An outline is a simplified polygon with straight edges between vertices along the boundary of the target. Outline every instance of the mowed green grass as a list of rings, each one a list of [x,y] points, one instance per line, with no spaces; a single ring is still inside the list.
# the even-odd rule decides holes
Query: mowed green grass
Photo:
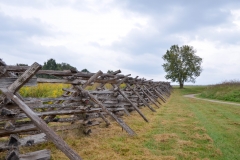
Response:
[[[191,94],[198,93],[204,89],[204,87],[201,86],[197,87],[187,87],[184,89],[179,89],[175,88],[174,92],[167,104],[164,105],[161,112],[157,114],[159,123],[155,123],[156,128],[149,132],[150,139],[145,145],[155,154],[160,156],[165,155],[171,155],[176,159],[223,159],[223,160],[227,159],[231,160],[236,159],[240,159],[240,107],[238,106],[226,105],[208,102],[195,99],[181,97],[185,94]]]
[[[146,107],[141,110],[145,116],[150,120],[148,124],[141,118],[137,112],[132,112],[130,117],[123,117],[124,121],[137,133],[137,136],[131,137],[126,134],[113,120],[111,125],[106,128],[104,123],[91,129],[93,133],[89,136],[84,136],[80,130],[75,130],[57,132],[73,149],[79,153],[83,159],[90,160],[101,160],[105,159],[114,160],[152,160],[197,159],[235,160],[240,159],[240,106],[221,104],[183,97],[184,94],[190,94],[199,93],[204,90],[204,86],[186,86],[185,89],[181,89],[175,88],[170,98],[155,113],[150,111]],[[51,150],[53,160],[68,158],[52,144],[51,142],[39,145],[32,148],[25,148],[21,149],[21,153],[26,152],[33,151],[46,148]]]
[[[190,99],[186,98],[178,101],[186,101],[185,109],[189,109],[194,115],[196,119],[198,124],[202,126],[206,131],[206,133],[211,139],[215,148],[217,149],[217,153],[221,153],[214,155],[218,157],[208,157],[211,159],[227,159],[231,160],[236,159],[240,159],[240,106],[223,104],[214,103],[195,99]],[[185,89],[186,90],[193,90],[193,86]],[[180,91],[180,95],[187,91]],[[204,88],[201,89],[205,90]]]

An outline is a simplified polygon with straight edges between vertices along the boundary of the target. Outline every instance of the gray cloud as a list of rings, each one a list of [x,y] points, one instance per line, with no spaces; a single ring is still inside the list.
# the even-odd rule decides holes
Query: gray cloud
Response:
[[[200,39],[206,39],[206,37],[211,40],[221,40],[224,42],[228,42],[230,43],[239,41],[239,31],[230,32],[232,31],[217,32],[217,27],[221,27],[226,28],[232,27],[230,16],[231,16],[230,11],[222,8],[236,8],[240,5],[240,1],[233,1],[229,2],[223,1],[217,1],[213,2],[205,1],[172,1],[168,2],[164,1],[146,1],[142,0],[138,1],[132,0],[134,1],[128,1],[124,3],[125,7],[143,14],[151,15],[152,19],[150,22],[149,26],[153,26],[158,32],[153,34],[149,33],[144,33],[141,31],[133,30],[125,37],[121,41],[117,41],[112,44],[112,49],[116,49],[121,50],[130,54],[137,55],[147,53],[157,54],[161,54],[165,53],[170,46],[174,44],[182,44],[181,39],[176,35],[183,35],[190,39],[194,39],[196,35]],[[168,19],[170,17],[174,17],[172,21]]]
[[[27,19],[25,20],[19,17],[13,17],[7,16],[0,12],[0,21],[2,22],[0,26],[0,39],[1,45],[6,44],[15,44],[20,43],[26,39],[27,38],[29,38],[33,36],[41,36],[39,37],[48,36],[52,34],[52,33],[46,29],[46,24],[44,24],[38,19]]]
[[[137,30],[133,30],[125,37],[120,41],[118,41],[114,42],[111,46],[111,49],[115,49],[120,50],[127,53],[135,55],[139,55],[147,53],[156,54],[163,54],[160,52],[164,51],[165,52],[171,45],[179,43],[181,41],[171,38],[171,36],[162,35],[161,33],[152,34],[142,33],[143,32]]]
[[[152,25],[159,29],[163,29],[162,32],[169,34],[184,32],[189,32],[187,31],[195,30],[201,27],[214,26],[221,25],[225,23],[229,22],[230,13],[228,9],[238,9],[240,6],[240,1],[234,0],[236,1],[226,1],[222,0],[216,1],[209,1],[205,0],[201,1],[180,1],[176,0],[172,1],[162,1],[154,0],[150,1],[138,0],[134,0],[132,1],[128,1],[124,3],[126,8],[130,10],[136,11],[142,14],[146,14],[151,16],[154,20]],[[160,26],[166,26],[163,28]]]
[[[151,34],[136,30],[132,30],[129,34],[120,41],[115,42],[112,44],[112,48],[120,49],[125,52],[128,52],[132,54],[155,53],[168,49],[171,45],[176,44],[181,44],[181,40],[175,36],[176,34],[180,35],[183,34],[189,38],[193,38],[197,35],[203,39],[209,35],[209,33],[213,34],[213,38],[220,40],[218,38],[224,39],[225,35],[229,40],[233,37],[237,38],[236,34],[213,33],[214,27],[224,25],[230,21],[230,11],[223,10],[222,7],[228,7],[232,6],[237,7],[240,3],[236,1],[235,3],[228,3],[225,1],[210,2],[208,1],[185,1],[185,3],[178,1],[162,2],[164,1],[142,1],[144,0],[136,1],[128,1],[124,3],[125,7],[138,12],[142,14],[146,14],[152,16],[149,26],[154,26],[158,33]],[[205,29],[201,33],[202,27],[206,28],[211,27],[209,31]],[[175,17],[171,20],[168,20],[172,17]],[[200,31],[200,34],[197,34],[197,31]]]
[[[30,65],[34,62],[37,61],[42,64],[45,61],[53,57],[57,57],[62,61],[68,57],[71,52],[63,46],[49,47],[43,46],[39,43],[35,43],[31,38],[34,37],[43,38],[50,37],[54,37],[59,35],[63,35],[64,33],[55,32],[50,30],[51,26],[42,22],[38,19],[24,19],[20,17],[13,17],[7,16],[0,12],[0,21],[2,22],[0,26],[0,54],[1,56],[5,55],[11,58],[5,59],[6,63],[8,64],[25,63]],[[18,57],[16,58],[12,58],[13,57]]]
[[[239,0],[224,1],[226,0],[215,0],[209,1],[207,0],[197,1],[181,0],[183,1],[175,0],[168,1],[158,0],[152,0],[148,1],[142,0],[134,0],[128,1],[124,0],[126,1],[121,1],[123,6],[128,9],[131,10],[152,15],[156,15],[156,16],[160,13],[172,12],[172,9],[181,8],[185,10],[186,10],[186,12],[190,11],[194,12],[189,14],[198,16],[196,14],[197,12],[200,16],[201,14],[208,10],[215,10],[216,8],[221,9],[230,9],[228,8],[234,9],[232,8],[238,9],[240,4]],[[200,17],[195,17],[198,18]]]
[[[135,72],[140,72],[140,73],[145,75],[147,76],[151,75],[156,74],[156,73],[160,75],[160,74],[164,74],[163,68],[162,67],[162,63],[156,63],[156,61],[152,61],[152,64],[140,62],[138,63],[124,63],[123,61],[122,68],[123,68],[134,71]]]
[[[52,5],[53,6],[65,6],[65,7],[72,4],[70,2],[69,0],[20,0],[22,1],[16,0],[10,0],[4,1],[6,0],[0,0],[0,3],[3,4],[11,6],[24,7],[28,7],[41,9],[46,8]]]

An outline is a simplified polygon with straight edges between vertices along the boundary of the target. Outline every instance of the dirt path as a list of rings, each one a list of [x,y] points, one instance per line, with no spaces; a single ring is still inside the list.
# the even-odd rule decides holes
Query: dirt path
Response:
[[[207,99],[195,97],[195,96],[199,94],[191,94],[189,95],[184,95],[184,97],[193,98],[207,101],[218,103],[226,104],[235,105],[239,105],[240,107],[240,103],[227,102],[216,100]]]

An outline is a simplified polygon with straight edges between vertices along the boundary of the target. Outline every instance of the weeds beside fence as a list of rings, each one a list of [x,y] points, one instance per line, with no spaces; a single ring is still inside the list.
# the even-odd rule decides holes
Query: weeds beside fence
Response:
[[[38,83],[37,86],[30,86],[32,87],[26,86],[22,87],[19,92],[23,97],[34,97],[39,98],[50,97],[54,98],[58,97],[62,95],[64,91],[63,92],[62,88],[70,88],[71,86],[70,84],[54,83]],[[100,85],[97,83],[94,84],[90,86],[87,86],[86,90],[94,90]],[[112,88],[111,84],[105,84],[105,88],[107,89],[111,89]],[[126,87],[126,83],[125,85],[124,83],[120,85],[121,90],[122,89]],[[1,90],[0,92],[1,94]]]
[[[62,88],[68,88],[72,85],[67,84],[53,83],[40,83],[36,85],[38,86],[30,86],[32,87],[25,86],[20,89],[19,93],[24,97],[54,97],[52,98],[58,97],[62,95],[64,91],[63,92]]]

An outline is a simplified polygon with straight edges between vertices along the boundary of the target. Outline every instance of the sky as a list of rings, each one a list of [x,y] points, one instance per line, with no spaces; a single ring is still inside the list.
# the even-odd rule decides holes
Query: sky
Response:
[[[164,79],[166,74],[162,66],[164,62],[162,57],[171,46],[176,44],[180,46],[185,45],[191,45],[196,51],[196,55],[203,59],[202,66],[203,70],[200,76],[196,80],[195,85],[204,85],[220,83],[227,80],[240,80],[240,0],[203,0],[199,1],[185,0],[172,0],[168,1],[158,0],[33,0],[0,0],[0,58],[9,65],[14,65],[21,63],[30,65],[36,62],[43,65],[48,60],[52,58],[58,63],[67,63],[75,67],[79,70],[86,68],[91,72],[114,70],[120,69],[123,74],[129,74],[133,77],[137,76],[156,81],[172,81]]]

